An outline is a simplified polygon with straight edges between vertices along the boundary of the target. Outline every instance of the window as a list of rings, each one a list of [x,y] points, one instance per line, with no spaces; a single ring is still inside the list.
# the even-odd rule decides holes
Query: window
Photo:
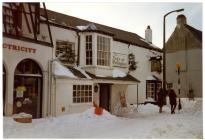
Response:
[[[110,39],[105,37],[99,36],[97,36],[97,65],[108,66],[110,65]]]
[[[149,97],[154,98],[155,94],[155,83],[147,83],[147,97]]]
[[[73,103],[88,103],[92,102],[92,85],[73,85]]]
[[[3,10],[3,18],[4,28],[5,32],[7,32],[11,34],[15,34],[16,32],[16,28],[19,32],[21,30],[22,24],[21,26],[22,19],[22,15],[20,11],[22,10],[21,7],[22,9],[21,5],[14,3],[4,3]]]
[[[148,80],[147,83],[147,97],[153,98],[156,102],[158,99],[158,94],[160,90],[162,87],[162,82],[160,81],[152,80]]]
[[[67,64],[74,64],[75,62],[75,56],[74,43],[73,43],[66,41],[57,41],[56,44],[56,57],[60,56],[61,54],[61,57],[59,59],[62,63]]]
[[[86,65],[92,65],[92,35],[88,35],[87,37],[86,35]]]
[[[152,60],[151,63],[151,72],[155,71],[160,72],[161,72],[161,61],[159,60]]]

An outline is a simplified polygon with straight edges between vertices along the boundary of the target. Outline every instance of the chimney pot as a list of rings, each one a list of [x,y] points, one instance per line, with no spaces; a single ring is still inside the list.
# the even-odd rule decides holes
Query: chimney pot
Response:
[[[185,15],[181,14],[182,15],[178,15],[177,18],[177,25],[179,28],[185,24],[187,24],[186,17]]]

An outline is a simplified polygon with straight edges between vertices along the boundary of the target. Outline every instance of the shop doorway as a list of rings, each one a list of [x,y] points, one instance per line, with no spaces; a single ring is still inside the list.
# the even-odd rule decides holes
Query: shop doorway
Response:
[[[100,107],[101,107],[107,110],[108,111],[110,111],[110,85],[106,84],[100,84]]]
[[[18,64],[15,71],[14,82],[14,89],[13,100],[14,98],[13,105],[13,112],[14,114],[24,112],[32,115],[34,119],[35,118],[39,118],[41,117],[42,107],[42,73],[40,68],[37,63],[30,59],[25,59]]]

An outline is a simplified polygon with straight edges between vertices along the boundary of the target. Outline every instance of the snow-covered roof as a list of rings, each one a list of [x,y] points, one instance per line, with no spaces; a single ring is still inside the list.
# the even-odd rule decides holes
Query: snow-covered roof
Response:
[[[124,72],[118,69],[114,69],[113,71],[112,69],[112,77],[123,77],[127,76],[127,73]]]
[[[83,31],[86,30],[96,30],[97,28],[94,23],[91,23],[85,26],[76,26],[76,28]]]
[[[58,61],[54,61],[53,64],[53,74],[57,76],[60,76],[72,78],[77,78],[71,71]]]
[[[86,70],[81,69],[83,68],[79,66],[75,66],[74,68],[79,71],[88,79],[93,79],[84,71]]]

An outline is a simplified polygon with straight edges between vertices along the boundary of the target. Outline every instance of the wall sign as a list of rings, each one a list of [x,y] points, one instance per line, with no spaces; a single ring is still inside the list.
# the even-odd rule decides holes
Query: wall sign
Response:
[[[24,47],[22,46],[18,46],[16,45],[3,43],[3,48],[8,48],[6,49],[12,50],[24,52],[31,53],[36,53],[36,49],[32,48]]]
[[[125,54],[117,53],[113,52],[113,56],[112,61],[113,66],[118,67],[127,67],[128,63],[128,56]]]

